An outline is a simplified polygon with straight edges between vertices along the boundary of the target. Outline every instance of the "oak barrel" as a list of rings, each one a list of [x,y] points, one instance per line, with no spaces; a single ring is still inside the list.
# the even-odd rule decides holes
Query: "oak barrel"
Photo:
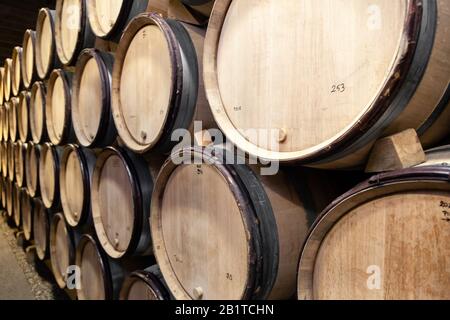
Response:
[[[152,253],[149,222],[150,200],[153,187],[153,179],[150,173],[149,165],[145,162],[144,158],[120,148],[108,147],[98,156],[93,175],[91,195],[92,199],[92,214],[96,233],[104,250],[111,258],[120,258],[126,255],[148,255]]]
[[[14,147],[14,161],[15,179],[16,183],[20,188],[25,187],[26,183],[25,175],[26,173],[26,160],[28,144],[17,141]]]
[[[171,292],[176,299],[212,300],[219,299],[227,300],[266,299],[288,299],[295,294],[295,283],[299,254],[310,224],[316,213],[309,210],[306,205],[305,195],[298,191],[286,172],[281,171],[275,176],[260,176],[260,171],[245,165],[224,164],[224,156],[196,148],[191,148],[178,151],[165,163],[157,179],[152,197],[150,222],[154,252],[163,275]]]
[[[53,210],[57,210],[61,207],[60,198],[60,187],[59,183],[60,165],[60,161],[63,149],[60,147],[54,146],[48,142],[42,145],[39,163],[39,178],[41,197],[46,208]]]
[[[29,29],[25,31],[22,47],[23,48],[22,59],[22,63],[21,67],[22,71],[22,78],[23,84],[26,89],[30,89],[33,83],[37,80],[36,61],[36,31]]]
[[[5,102],[4,106],[1,108],[3,109],[2,116],[2,126],[0,134],[2,135],[3,141],[8,141],[9,139],[9,115],[8,117],[9,111],[9,102]]]
[[[131,1],[133,0],[117,1],[91,0],[86,0],[89,22],[93,32],[96,36],[103,39],[114,40],[119,40],[123,30],[130,20],[137,15],[146,11],[149,0]]]
[[[208,128],[211,119],[209,107],[203,92],[203,83],[201,75],[201,59],[203,51],[204,30],[172,20],[166,20],[155,14],[147,13],[138,16],[131,21],[124,32],[116,52],[116,60],[113,73],[113,84],[112,107],[114,118],[119,135],[129,149],[141,153],[148,151],[170,152],[178,141],[171,141],[173,132],[178,129],[191,129],[193,119],[204,121],[203,127]]]
[[[450,273],[447,267],[450,262],[449,228],[450,186],[448,179],[450,168],[443,166],[430,166],[377,175],[334,201],[321,215],[312,228],[304,247],[299,266],[298,283],[298,299],[340,299],[372,300],[379,299],[394,300],[417,299],[449,299]]]
[[[89,235],[83,235],[77,247],[76,254],[76,264],[81,270],[81,288],[77,292],[79,300],[112,300],[118,298],[124,275],[123,271],[118,262],[108,257],[95,238]]]
[[[72,119],[75,132],[79,142],[82,146],[89,147],[105,147],[113,144],[117,137],[117,133],[112,115],[111,106],[111,99],[112,73],[114,61],[114,55],[94,49],[84,49],[77,60],[75,75],[73,79],[72,102]]]
[[[73,73],[59,69],[55,69],[51,74],[47,86],[46,111],[46,121],[47,133],[50,140],[54,145],[59,145],[66,144],[73,141],[75,137],[72,125],[71,110],[71,101],[72,79]]]
[[[21,91],[19,98],[18,110],[17,114],[18,120],[18,130],[20,141],[24,143],[28,142],[31,138],[30,119],[29,120],[30,114],[30,104],[31,96],[30,92],[26,91]]]
[[[21,192],[21,188],[16,184],[14,184],[13,187],[12,192],[13,212],[13,216],[15,225],[17,228],[21,228],[22,219],[21,206],[20,198]]]
[[[63,65],[73,65],[82,49],[92,47],[95,45],[95,37],[88,22],[86,0],[57,0],[56,5],[55,34],[57,53]]]
[[[22,70],[21,70],[23,55],[23,51],[22,47],[18,46],[17,46],[13,48],[12,57],[12,66],[11,87],[11,94],[14,96],[18,96],[19,93],[22,88]]]
[[[1,156],[2,176],[5,180],[7,178],[8,174],[8,143],[7,141],[3,141],[1,145],[2,151]]]
[[[32,137],[32,141],[37,144],[46,141],[48,137],[47,130],[45,122],[46,116],[46,87],[44,83],[39,81],[34,83],[31,91],[30,106],[30,113],[29,117],[30,121],[30,128]]]
[[[34,209],[33,228],[34,240],[36,248],[37,257],[41,260],[47,259],[49,255],[49,246],[50,224],[50,211],[46,209],[43,203],[40,198],[34,198]]]
[[[1,200],[2,208],[5,209],[7,208],[7,188],[5,179],[0,179],[1,189]]]
[[[14,183],[7,179],[5,179],[6,187],[5,185],[6,203],[6,208],[7,215],[9,218],[13,218],[13,213],[14,215],[13,209],[14,211],[13,200],[13,193]]]
[[[14,97],[6,104],[9,104],[8,113],[8,119],[9,125],[8,123],[9,133],[9,140],[15,142],[19,139],[18,124],[18,119],[17,114],[18,116],[19,99]]]
[[[9,181],[14,182],[15,178],[15,143],[11,141],[8,141],[7,144],[7,172],[7,176],[9,180]]]
[[[26,157],[26,183],[28,192],[31,197],[36,197],[40,195],[39,169],[40,158],[41,154],[41,149],[42,149],[40,145],[29,142],[28,145]]]
[[[11,88],[12,84],[12,75],[13,71],[12,66],[12,59],[8,58],[6,58],[4,64],[3,87],[4,101],[9,101],[12,96]]]
[[[91,185],[93,173],[96,161],[96,156],[94,151],[74,145],[69,145],[65,147],[64,152],[61,158],[60,177],[60,189],[61,201],[65,217],[68,224],[72,227],[81,227],[90,222],[92,218],[91,213]]]
[[[267,160],[302,163],[323,168],[352,168],[363,164],[374,142],[380,137],[412,128],[417,130],[423,144],[427,147],[436,143],[449,133],[450,108],[446,108],[450,97],[450,62],[446,58],[450,52],[450,43],[446,39],[450,24],[450,2],[443,0],[421,1],[356,0],[348,1],[345,7],[333,0],[315,2],[303,0],[270,1],[216,0],[205,41],[204,73],[207,96],[217,123],[228,138],[242,150]]]
[[[34,208],[33,210],[34,203],[33,199],[29,196],[27,191],[26,188],[22,188],[20,203],[22,214],[22,225],[25,239],[28,241],[32,240],[33,234],[33,224]]]
[[[55,11],[47,8],[42,8],[39,12],[36,28],[36,42],[35,46],[36,52],[35,51],[36,56],[35,60],[37,73],[40,79],[44,80],[48,77],[53,69],[58,69],[61,65],[56,51],[55,28]]]
[[[158,266],[154,266],[142,271],[138,271],[134,272],[127,277],[124,282],[120,294],[120,300],[133,300],[144,301],[148,300],[152,301],[157,300],[170,300],[171,297]]]
[[[0,105],[0,142],[3,141],[3,115],[5,111],[5,107],[2,105]]]
[[[58,213],[53,216],[50,229],[50,256],[52,269],[56,282],[61,289],[65,288],[67,284],[67,274],[69,266],[75,265],[76,245],[76,236],[73,230],[67,225],[62,213]]]
[[[0,105],[3,105],[4,101],[4,81],[5,69],[2,65],[2,67],[0,67]]]

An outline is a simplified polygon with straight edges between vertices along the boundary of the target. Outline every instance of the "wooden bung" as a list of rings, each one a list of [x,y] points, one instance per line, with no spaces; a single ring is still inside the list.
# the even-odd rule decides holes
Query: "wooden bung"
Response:
[[[112,115],[111,106],[111,99],[112,73],[114,61],[114,55],[110,53],[102,52],[96,49],[85,49],[79,56],[73,81],[72,100],[72,114],[73,126],[78,140],[81,145],[87,147],[106,147],[113,144],[117,137],[117,133]]]
[[[81,288],[77,290],[78,300],[110,300],[117,299],[121,288],[124,276],[124,271],[116,260],[110,259],[102,249],[97,240],[93,237],[89,235],[83,235],[77,247],[76,254],[76,264],[81,270],[80,276],[81,278]]]
[[[98,156],[93,175],[91,195],[92,199],[92,212],[96,233],[103,248],[109,256],[116,259],[128,255],[143,256],[152,254],[149,222],[150,200],[153,187],[153,178],[150,173],[149,166],[142,157],[120,148],[108,147]]]
[[[28,142],[31,138],[30,119],[29,120],[30,114],[30,109],[31,93],[27,91],[22,91],[20,94],[17,114],[18,120],[18,130],[20,141],[24,143]]]
[[[46,87],[44,83],[39,81],[34,83],[31,91],[30,106],[30,113],[29,117],[30,121],[30,128],[32,137],[32,141],[37,144],[44,142],[48,139],[46,124]]]
[[[26,188],[22,188],[21,192],[20,199],[21,204],[20,204],[22,215],[22,225],[25,239],[28,241],[32,240],[33,234],[33,221],[34,211],[33,207],[34,203],[32,198],[29,196]]]
[[[61,201],[65,218],[70,227],[80,227],[92,223],[91,210],[91,186],[94,168],[96,161],[96,154],[92,150],[80,147],[76,145],[67,145],[61,158],[60,179],[60,189]]]
[[[343,9],[339,2],[331,0],[316,2],[301,0],[276,0],[260,1],[216,0],[205,39],[204,70],[205,87],[215,120],[230,141],[249,154],[269,160],[302,164],[323,168],[352,168],[363,165],[376,139],[412,128],[417,131],[422,143],[426,148],[438,142],[450,132],[448,121],[450,117],[449,98],[450,60],[441,58],[450,55],[450,45],[447,34],[450,27],[450,4],[447,0],[426,1],[350,0]]]
[[[37,144],[30,142],[29,141],[26,156],[26,175],[25,173],[26,179],[27,191],[31,197],[36,197],[40,195],[39,169],[40,158],[42,146]]]
[[[73,65],[82,49],[86,48],[93,47],[95,43],[95,37],[88,22],[86,0],[57,0],[56,5],[55,34],[57,53],[62,65],[69,66]]]
[[[58,286],[63,290],[66,286],[67,275],[69,266],[75,265],[76,247],[77,236],[73,230],[67,225],[62,213],[56,213],[52,219],[50,229],[50,243],[49,241],[51,265],[53,273]]]
[[[56,69],[51,74],[47,86],[46,109],[46,126],[49,139],[54,145],[63,145],[69,143],[74,142],[75,136],[72,125],[72,119],[71,115],[72,111],[71,99],[72,81],[73,73],[65,71],[61,69]]]
[[[13,48],[12,57],[12,66],[11,87],[11,92],[12,96],[18,96],[19,93],[22,88],[22,73],[21,69],[23,56],[23,51],[22,47],[18,46],[17,46]]]
[[[262,176],[258,167],[243,165],[225,164],[220,152],[213,155],[198,147],[177,151],[164,165],[157,179],[152,197],[150,221],[154,253],[169,288],[176,299],[203,300],[289,299],[296,291],[295,281],[300,250],[310,225],[318,212],[308,194],[320,189],[309,189],[306,179],[291,179],[292,174],[282,171],[273,176]]]
[[[147,151],[169,152],[178,142],[171,141],[172,134],[177,129],[192,129],[193,119],[203,121],[203,128],[209,128],[212,124],[209,108],[203,92],[203,86],[201,64],[203,49],[204,30],[172,20],[166,20],[158,15],[146,13],[134,18],[125,30],[115,56],[116,60],[113,73],[113,84],[112,107],[114,118],[119,135],[127,147],[136,152],[143,153]]]
[[[145,270],[133,272],[125,280],[121,290],[120,297],[121,300],[150,301],[161,300],[170,300],[171,296],[160,271],[158,266],[156,265]]]
[[[13,71],[12,66],[12,59],[8,58],[6,58],[4,64],[4,69],[3,84],[4,102],[8,102],[12,96],[11,88],[12,84],[12,75]]]
[[[36,43],[35,47],[36,51],[36,56],[35,60],[37,73],[40,79],[44,80],[48,77],[53,69],[60,68],[61,64],[56,51],[55,28],[55,11],[47,8],[42,8],[39,12],[36,29]]]
[[[33,226],[34,242],[36,247],[36,251],[38,259],[42,261],[49,257],[49,246],[50,224],[50,211],[46,209],[43,203],[40,198],[34,198],[34,211]]]
[[[24,35],[22,47],[23,49],[21,71],[22,69],[22,78],[25,89],[30,89],[33,84],[37,79],[36,60],[36,31],[29,29],[26,30]]]
[[[145,12],[148,6],[149,0],[131,1],[127,0],[123,1],[118,1],[86,0],[89,22],[93,32],[99,38],[110,40],[119,40],[123,30],[132,18],[141,13]]]
[[[42,144],[42,146],[39,164],[39,179],[42,202],[43,202],[46,208],[55,211],[59,209],[61,205],[60,198],[60,187],[59,182],[60,164],[63,148],[55,146],[49,143]]]
[[[26,156],[27,152],[28,144],[18,141],[15,145],[14,150],[14,160],[15,180],[17,185],[21,188],[25,186],[26,184],[25,174],[26,172]]]

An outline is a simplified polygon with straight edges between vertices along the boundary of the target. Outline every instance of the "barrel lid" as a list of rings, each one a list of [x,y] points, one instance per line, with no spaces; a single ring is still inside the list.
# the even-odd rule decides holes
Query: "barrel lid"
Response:
[[[27,29],[24,34],[23,43],[22,45],[23,49],[23,55],[21,67],[22,71],[22,78],[25,88],[30,88],[34,79],[36,67],[35,60],[35,50],[36,32],[33,30]]]
[[[52,60],[56,59],[56,45],[54,35],[55,26],[54,25],[54,11],[47,8],[41,8],[37,19],[36,32],[36,43],[35,50],[36,60],[35,58],[37,72],[40,78],[43,79],[47,78],[47,77],[52,70],[51,70],[53,62]]]
[[[164,284],[162,282],[160,278],[152,272],[148,271],[137,271],[130,274],[125,280],[121,292],[120,296],[121,300],[170,300],[170,295]]]
[[[102,38],[106,38],[115,32],[118,26],[118,21],[120,17],[130,10],[133,1],[129,0],[106,2],[102,0],[88,0],[87,3],[88,16],[90,25],[93,31],[96,36]]]
[[[11,84],[12,91],[12,95],[17,96],[19,93],[21,88],[22,82],[22,72],[21,68],[23,55],[23,51],[22,47],[19,46],[15,46],[13,50],[12,55],[12,86]]]
[[[34,144],[35,143],[39,143],[45,139],[47,135],[47,132],[45,124],[45,118],[46,110],[45,112],[46,100],[46,85],[42,82],[39,81],[34,83],[32,89],[31,93],[30,108],[30,126]]]
[[[411,63],[419,31],[422,10],[420,1],[395,2],[387,1],[352,0],[343,8],[339,2],[329,0],[319,3],[293,0],[280,3],[275,0],[266,1],[262,4],[256,0],[246,1],[218,0],[215,5],[211,18],[214,27],[209,29],[206,37],[204,62],[206,91],[217,123],[232,142],[251,154],[270,160],[293,161],[310,161],[323,158],[352,143],[372,126],[389,106]]]
[[[40,260],[44,260],[48,256],[49,238],[50,223],[49,218],[49,213],[45,207],[43,203],[40,198],[34,198],[34,212],[33,227],[34,239],[36,247],[37,255]]]

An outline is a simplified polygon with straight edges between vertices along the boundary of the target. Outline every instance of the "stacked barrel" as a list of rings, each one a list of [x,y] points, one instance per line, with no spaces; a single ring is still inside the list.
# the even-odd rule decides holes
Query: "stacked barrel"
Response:
[[[445,36],[450,27],[450,5],[444,0],[428,1],[349,0],[345,9],[335,1],[273,0],[215,0],[146,1],[58,0],[56,9],[41,8],[35,30],[26,30],[21,47],[16,47],[0,69],[0,143],[2,205],[14,226],[22,228],[26,243],[35,249],[38,260],[49,261],[59,287],[72,287],[70,270],[79,272],[78,299],[208,300],[215,299],[332,299],[449,299],[450,273],[450,222],[449,146],[431,150],[424,166],[380,174],[367,180],[361,171],[373,146],[379,138],[413,128],[426,148],[436,146],[450,134],[450,59],[450,45]],[[223,134],[232,144],[225,144]]]

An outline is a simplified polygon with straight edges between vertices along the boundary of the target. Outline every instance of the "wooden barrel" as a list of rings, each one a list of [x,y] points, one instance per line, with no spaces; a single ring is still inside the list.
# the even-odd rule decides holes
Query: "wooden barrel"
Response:
[[[9,181],[14,182],[15,178],[15,143],[11,141],[8,141],[7,146],[7,160],[8,174],[7,174]]]
[[[30,128],[33,142],[37,144],[46,141],[48,136],[47,133],[47,129],[45,124],[46,114],[46,85],[42,82],[35,82],[33,86],[31,91],[30,106],[30,113],[29,117],[30,121]]]
[[[12,57],[12,66],[11,87],[11,92],[13,96],[18,96],[22,88],[22,70],[21,70],[23,55],[23,51],[22,47],[17,46],[13,48]]]
[[[20,142],[16,142],[14,149],[14,161],[15,179],[16,183],[20,188],[25,187],[26,183],[25,175],[26,173],[26,158],[28,145],[19,141]]]
[[[76,264],[81,270],[81,288],[77,292],[79,300],[112,300],[118,298],[124,275],[122,269],[115,260],[109,258],[102,249],[97,241],[91,235],[84,235],[81,239],[77,247],[76,254]]]
[[[49,246],[50,224],[50,213],[45,207],[43,203],[40,198],[34,198],[34,209],[33,228],[34,240],[36,248],[36,252],[39,259],[43,261],[48,258],[49,254]]]
[[[94,151],[74,145],[69,145],[65,147],[64,152],[61,158],[60,181],[60,189],[61,201],[65,217],[68,224],[72,227],[81,227],[91,222],[92,218],[91,213],[91,185],[93,173],[96,161],[96,156]]]
[[[245,165],[224,165],[223,156],[213,156],[200,149],[184,149],[174,154],[164,165],[157,179],[152,197],[150,221],[154,252],[163,275],[170,290],[176,299],[214,300],[265,299],[288,299],[294,295],[298,260],[303,242],[306,236],[310,222],[315,216],[315,212],[311,212],[305,194],[299,192],[289,179],[289,175],[282,171],[273,176],[260,176],[260,172]],[[185,163],[181,165],[174,164],[173,159],[178,163]]]
[[[144,301],[148,300],[152,301],[157,300],[170,300],[171,297],[158,266],[156,265],[143,271],[136,271],[129,275],[125,280],[121,290],[120,297],[121,300],[135,300]]]
[[[4,101],[4,81],[5,69],[2,65],[2,67],[0,67],[0,105],[3,105]]]
[[[7,150],[6,149],[6,143],[3,141],[1,141],[0,144],[0,174],[1,172],[0,178],[3,177],[3,171],[4,173],[3,167],[4,159],[6,159]]]
[[[177,129],[190,129],[194,119],[204,121],[203,127],[207,129],[210,124],[209,108],[203,93],[203,84],[201,76],[201,59],[203,52],[204,30],[171,20],[165,20],[158,15],[150,13],[146,13],[134,18],[125,30],[116,53],[116,60],[113,73],[113,85],[112,106],[114,118],[119,135],[128,148],[134,151],[142,153],[150,150],[164,152],[170,152],[177,142],[171,141],[172,133]]]
[[[106,2],[102,0],[86,0],[89,22],[93,32],[96,36],[103,39],[114,40],[119,40],[123,30],[132,18],[141,13],[145,12],[148,6],[148,0],[134,1],[124,1]]]
[[[63,65],[73,65],[82,49],[87,48],[94,47],[95,43],[95,37],[88,22],[86,0],[57,0],[56,7],[55,34],[57,53]]]
[[[67,144],[75,139],[75,135],[72,127],[71,112],[71,101],[72,73],[64,71],[60,69],[56,69],[51,74],[47,86],[46,111],[46,124],[48,136],[51,142],[55,145]]]
[[[3,83],[3,87],[4,101],[9,101],[12,96],[11,88],[12,82],[12,75],[13,71],[12,66],[12,59],[8,58],[6,58],[4,64],[4,70]]]
[[[40,145],[29,142],[28,145],[26,157],[26,183],[28,192],[31,197],[36,197],[40,195],[39,169],[41,150],[42,149]]]
[[[229,140],[248,153],[268,160],[303,163],[321,168],[349,168],[362,165],[375,141],[380,137],[412,128],[417,130],[424,146],[433,145],[449,133],[450,108],[446,108],[450,97],[450,61],[441,58],[450,54],[450,42],[445,40],[450,26],[450,3],[444,0],[424,1],[417,0],[392,2],[385,0],[369,1],[351,0],[343,10],[337,1],[327,0],[319,5],[297,0],[284,1],[281,6],[278,0],[258,1],[216,0],[205,42],[204,73],[207,96],[217,123]]]
[[[33,234],[33,221],[34,211],[33,207],[34,203],[33,199],[29,196],[27,191],[26,188],[22,188],[21,194],[20,197],[22,217],[22,225],[25,239],[28,241],[32,240]]]
[[[8,143],[7,141],[3,141],[1,145],[2,150],[1,157],[2,175],[3,178],[6,179],[8,175]]]
[[[3,138],[3,141],[8,141],[9,139],[9,116],[10,104],[9,102],[5,102],[4,107],[3,106],[4,111],[2,115],[2,121],[3,125],[1,129]]]
[[[126,255],[148,255],[152,253],[149,223],[150,198],[153,187],[153,183],[148,164],[139,156],[120,148],[108,147],[98,157],[93,175],[91,195],[92,199],[92,212],[96,233],[104,250],[111,258],[120,258]]]
[[[14,97],[8,102],[9,106],[8,119],[9,125],[8,123],[9,131],[9,140],[14,142],[18,140],[19,139],[18,124],[18,119],[17,114],[18,116],[19,99]]]
[[[56,51],[55,28],[54,22],[55,20],[55,11],[47,8],[42,8],[39,12],[36,28],[36,41],[35,50],[36,58],[35,60],[37,73],[40,79],[44,80],[49,76],[52,70],[60,67],[61,65]]]
[[[39,163],[39,179],[42,202],[43,202],[46,208],[53,210],[58,210],[60,207],[60,187],[59,183],[60,161],[63,149],[55,146],[49,143],[42,145]]]
[[[6,193],[6,211],[9,218],[13,218],[14,212],[13,213],[14,208],[13,203],[13,186],[14,188],[13,182],[9,181],[11,180],[6,179],[5,181],[6,185],[5,187]]]
[[[33,84],[37,79],[36,60],[36,31],[29,29],[25,31],[22,45],[23,51],[22,63],[21,67],[22,71],[22,76],[23,84],[26,89],[30,89]]]
[[[117,137],[117,133],[111,111],[111,82],[114,59],[112,54],[99,51],[95,49],[85,49],[79,56],[73,81],[72,104],[72,119],[75,132],[79,142],[82,146],[89,147],[105,147],[113,144]]]
[[[0,179],[1,189],[1,200],[2,208],[6,210],[7,206],[7,188],[5,179]]]
[[[62,213],[58,213],[53,217],[50,229],[50,255],[52,268],[55,279],[58,285],[62,289],[66,288],[67,280],[67,273],[69,266],[75,265],[76,245],[76,240],[75,235],[72,229],[70,229],[66,222]]]
[[[3,141],[4,141],[3,136],[3,126],[4,128],[3,119],[5,111],[5,107],[2,105],[0,105],[0,142]]]
[[[13,209],[14,217],[14,221],[15,225],[17,228],[21,228],[22,220],[21,206],[20,197],[21,188],[16,184],[13,185],[12,194]]]
[[[31,138],[30,122],[29,118],[30,112],[30,104],[31,96],[30,92],[26,91],[21,91],[19,98],[18,110],[17,114],[18,120],[18,130],[20,141],[24,143],[28,142]]]

